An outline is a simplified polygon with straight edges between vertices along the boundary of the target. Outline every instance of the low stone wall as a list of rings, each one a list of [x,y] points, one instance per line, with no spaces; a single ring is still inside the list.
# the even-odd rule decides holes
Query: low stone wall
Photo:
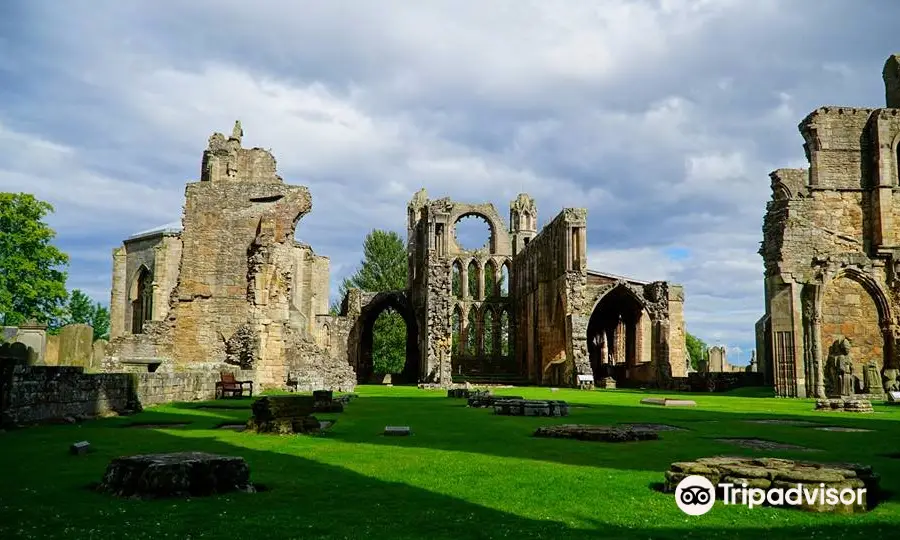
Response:
[[[25,424],[69,417],[90,417],[114,412],[119,413],[141,407],[146,407],[176,401],[189,401],[213,399],[215,395],[215,384],[219,379],[219,371],[196,371],[153,373],[86,373],[82,367],[16,366],[7,380],[1,381],[4,410],[0,411],[0,421],[16,424]],[[249,371],[233,370],[238,380],[253,380],[255,374]]]
[[[721,392],[743,387],[765,386],[764,375],[758,372],[709,372],[705,373],[695,372],[686,376],[671,379],[672,390],[691,392]]]

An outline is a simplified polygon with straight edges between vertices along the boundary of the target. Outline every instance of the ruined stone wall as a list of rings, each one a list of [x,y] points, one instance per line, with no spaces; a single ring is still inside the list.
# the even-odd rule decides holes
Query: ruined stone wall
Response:
[[[684,317],[684,291],[682,286],[672,284],[668,284],[668,334],[667,345],[672,376],[677,377],[687,376],[689,359],[686,347],[685,322]]]
[[[810,169],[779,169],[770,174],[772,194],[763,223],[763,242],[760,250],[765,266],[766,315],[759,323],[760,368],[782,396],[824,396],[824,368],[832,344],[841,337],[848,337],[852,343],[851,356],[858,365],[874,359],[880,366],[895,364],[897,322],[900,239],[896,224],[900,218],[897,190],[899,184],[897,143],[900,138],[900,109],[874,109],[843,107],[822,107],[809,114],[799,125]],[[889,103],[895,87],[894,56],[886,64],[884,76]]]
[[[555,384],[575,385],[575,374],[590,373],[590,367],[579,361],[580,346],[573,342],[586,340],[586,336],[574,336],[571,316],[583,310],[575,295],[577,288],[586,286],[587,280],[585,233],[586,210],[582,209],[565,209],[530,240],[513,260],[511,292],[514,302],[516,326],[515,331],[515,350],[521,366],[527,371],[529,381],[536,384],[553,380]]]
[[[328,257],[316,255],[310,246],[303,244],[297,244],[294,249],[294,264],[292,289],[292,307],[296,309],[305,332],[312,333],[316,330],[316,316],[328,313],[330,262]]]
[[[153,277],[151,321],[162,321],[167,319],[171,294],[177,283],[179,273],[181,254],[181,241],[177,233],[166,233],[160,232],[125,241],[123,246],[113,252],[113,279],[110,306],[110,335],[111,339],[130,333],[139,333],[141,329],[133,329],[133,302],[136,298],[137,282],[143,269],[150,272]]]
[[[342,389],[352,385],[352,373],[344,358],[336,359],[318,343],[316,317],[328,310],[328,259],[314,254],[311,247],[294,241],[296,222],[312,208],[308,188],[286,184],[276,173],[275,156],[261,148],[242,148],[243,132],[238,121],[230,137],[214,132],[203,155],[200,181],[187,184],[181,233],[153,232],[134,238],[114,253],[113,299],[116,309],[113,337],[108,348],[108,366],[146,365],[158,361],[179,371],[202,365],[224,363],[255,371],[261,388],[284,388],[292,374],[316,370],[320,380],[338,380]],[[136,273],[142,264],[155,273],[153,321],[144,324],[144,334],[130,334],[130,273]]]
[[[202,371],[194,372],[129,374],[123,373],[85,373],[82,367],[64,367],[20,366],[13,370],[9,394],[8,409],[0,412],[7,421],[17,424],[25,424],[67,418],[84,418],[132,409],[137,402],[143,407],[178,401],[210,400],[214,398],[215,384],[219,379],[219,372]],[[254,372],[234,371],[237,380],[253,380]]]
[[[826,284],[822,299],[821,318],[821,346],[823,351],[828,351],[832,344],[841,337],[849,338],[852,346],[852,359],[855,365],[854,371],[861,376],[863,367],[872,360],[877,360],[880,366],[884,358],[884,338],[881,328],[877,305],[870,294],[856,281],[846,277],[839,277]]]

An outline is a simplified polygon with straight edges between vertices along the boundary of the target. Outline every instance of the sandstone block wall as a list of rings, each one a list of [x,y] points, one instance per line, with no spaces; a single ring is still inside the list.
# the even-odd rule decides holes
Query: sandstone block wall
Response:
[[[582,209],[565,209],[530,240],[513,260],[511,292],[515,300],[515,345],[519,360],[532,383],[575,385],[575,374],[591,374],[590,366],[583,361],[578,342],[584,342],[587,338],[572,332],[571,316],[583,310],[576,290],[585,288],[587,278],[585,232],[586,211]]]
[[[885,64],[884,77],[888,108],[819,107],[799,124],[809,169],[779,169],[770,174],[772,194],[763,222],[763,240],[760,251],[764,261],[766,313],[757,325],[760,368],[780,396],[825,396],[824,376],[832,343],[845,336],[851,341],[851,356],[861,374],[862,365],[875,360],[880,369],[897,364],[898,313],[900,293],[900,235],[896,225],[900,216],[900,183],[898,142],[900,138],[900,112],[897,97],[897,58],[893,55]]]
[[[68,367],[20,366],[13,369],[11,380],[4,385],[4,393],[7,397],[6,409],[0,412],[5,421],[20,424],[25,424],[72,417],[91,417],[112,411],[117,412],[133,409],[137,402],[144,407],[177,401],[209,400],[214,398],[215,382],[219,380],[219,371],[129,374],[123,373],[86,373],[82,367]],[[237,370],[234,375],[240,380],[253,380],[255,373]]]

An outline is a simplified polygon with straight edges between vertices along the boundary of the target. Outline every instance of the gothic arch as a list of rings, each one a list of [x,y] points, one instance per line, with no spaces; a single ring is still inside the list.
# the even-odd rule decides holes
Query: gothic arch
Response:
[[[888,299],[881,286],[876,280],[866,273],[856,268],[842,268],[833,275],[825,284],[826,288],[831,283],[840,278],[846,278],[854,281],[861,285],[864,290],[869,293],[877,308],[880,321],[883,326],[893,321],[893,316]]]
[[[614,293],[621,294],[615,291],[623,290],[622,294],[627,294],[644,309],[648,308],[646,300],[634,291],[624,282],[620,281],[598,295],[594,301],[590,311],[587,313],[589,315],[595,312],[598,306],[607,297]]]
[[[153,308],[153,273],[147,266],[142,264],[136,271],[133,276],[129,290],[129,301],[131,308],[131,334],[137,334],[143,333],[143,326],[145,322],[152,320]]]
[[[418,381],[422,370],[419,346],[419,330],[413,307],[405,291],[390,291],[375,294],[362,308],[349,335],[348,353],[356,373],[358,382],[362,384],[369,383],[375,374],[372,353],[374,325],[380,314],[388,309],[392,309],[402,317],[406,325],[406,360],[403,371],[395,376],[394,380],[405,383]]]

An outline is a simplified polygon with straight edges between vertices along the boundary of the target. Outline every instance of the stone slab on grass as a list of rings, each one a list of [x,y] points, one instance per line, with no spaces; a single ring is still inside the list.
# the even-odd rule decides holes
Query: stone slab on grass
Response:
[[[537,428],[534,433],[535,437],[564,438],[588,441],[613,442],[613,443],[655,440],[659,438],[658,433],[654,431],[634,429],[625,427],[598,425],[574,424],[561,424],[563,425],[544,426]]]
[[[409,426],[386,426],[384,429],[384,435],[389,436],[408,436],[411,434],[411,430]]]
[[[673,407],[691,407],[696,406],[696,402],[692,400],[667,398],[645,398],[640,401],[643,404]]]
[[[495,401],[494,406],[494,413],[498,415],[513,416],[555,416],[559,417],[568,416],[569,412],[568,404],[564,401],[556,400],[536,400],[514,399],[505,399]]]

